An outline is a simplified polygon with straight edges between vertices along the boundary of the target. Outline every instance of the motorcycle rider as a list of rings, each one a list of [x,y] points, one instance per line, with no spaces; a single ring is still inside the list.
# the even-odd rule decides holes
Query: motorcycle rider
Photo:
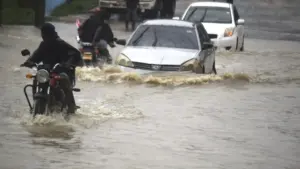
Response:
[[[80,52],[75,48],[60,38],[57,33],[53,24],[45,23],[41,28],[41,35],[43,40],[38,47],[34,52],[20,67],[32,67],[33,63],[38,63],[42,62],[52,67],[54,67],[55,64],[60,63],[64,65],[59,71],[61,77],[67,77],[60,80],[60,86],[63,90],[66,96],[66,104],[68,107],[68,114],[73,114],[78,107],[76,106],[72,88],[72,82],[75,82],[75,69],[70,69],[70,65],[75,67],[78,66],[82,66],[82,60]]]
[[[106,10],[102,9],[103,10],[98,9],[94,14],[89,17],[78,29],[80,39],[84,42],[88,42],[93,44],[97,49],[101,51],[103,55],[107,57],[108,63],[112,63],[112,58],[107,48],[107,44],[108,44],[112,47],[114,47],[114,36],[111,28],[109,24],[106,21],[110,18],[109,14]]]
[[[107,61],[110,65],[112,62],[112,58],[108,50],[107,45],[108,45],[113,48],[114,46],[115,48],[114,41],[114,35],[110,26],[108,23],[108,21],[109,17],[110,17],[108,12],[104,10],[102,10],[98,16],[99,22],[100,24],[96,30],[93,38],[92,43],[101,53],[102,54],[107,57]]]
[[[78,34],[80,38],[81,41],[85,42],[89,42],[91,43],[95,32],[100,24],[98,17],[99,19],[100,12],[99,14],[100,9],[96,8],[93,14],[87,19],[86,19],[78,29]]]

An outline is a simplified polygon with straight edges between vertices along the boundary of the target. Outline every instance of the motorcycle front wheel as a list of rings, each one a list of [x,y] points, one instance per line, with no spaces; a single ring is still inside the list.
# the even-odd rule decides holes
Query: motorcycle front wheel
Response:
[[[34,117],[39,114],[39,115],[43,115],[45,113],[46,109],[46,100],[40,99],[38,99],[34,101],[33,112],[33,117]]]

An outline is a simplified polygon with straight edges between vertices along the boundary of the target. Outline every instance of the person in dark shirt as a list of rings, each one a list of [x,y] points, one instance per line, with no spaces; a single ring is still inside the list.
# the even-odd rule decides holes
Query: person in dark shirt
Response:
[[[162,8],[161,17],[164,18],[172,18],[174,14],[174,12],[175,12],[173,8],[174,4],[176,4],[176,0],[162,0]]]
[[[137,12],[139,5],[139,0],[125,0],[126,2],[126,9],[127,7],[126,15],[125,26],[127,31],[129,30],[128,25],[129,27],[129,23],[131,20],[132,28],[132,32],[135,28],[137,19],[138,15],[137,17]]]
[[[227,0],[227,3],[229,3],[233,4],[233,0]]]
[[[49,23],[45,23],[41,29],[41,35],[43,40],[38,47],[33,53],[20,67],[31,67],[34,63],[38,63],[43,62],[43,64],[48,65],[52,68],[58,63],[64,64],[64,68],[61,68],[60,75],[66,77],[65,79],[60,81],[60,86],[64,91],[66,96],[66,100],[68,108],[68,113],[70,114],[75,113],[76,108],[80,108],[75,104],[75,101],[72,89],[72,82],[75,82],[75,70],[76,66],[82,66],[83,63],[80,52],[75,48],[60,38],[55,30],[55,26]]]
[[[84,21],[82,25],[78,28],[78,34],[82,42],[89,42],[91,43],[93,39],[96,32],[96,31],[103,21],[102,22],[103,16],[103,12],[98,11],[101,9],[99,9],[95,11],[89,18]]]
[[[233,4],[233,0],[226,0],[225,2],[232,4]],[[213,0],[215,1],[217,0]]]

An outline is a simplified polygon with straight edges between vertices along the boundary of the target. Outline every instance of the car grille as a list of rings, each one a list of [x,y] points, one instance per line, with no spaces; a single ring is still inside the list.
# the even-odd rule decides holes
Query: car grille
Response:
[[[212,39],[215,39],[219,36],[216,34],[208,34],[211,40]]]
[[[163,71],[179,71],[180,67],[180,65],[159,65],[162,67],[158,70]],[[153,70],[152,68],[152,64],[149,64],[137,62],[133,62],[134,66],[134,68],[140,69],[144,69]]]
[[[179,71],[180,67],[179,65],[162,65],[162,66],[161,70],[166,71]]]
[[[134,66],[134,68],[143,69],[152,69],[151,66],[151,64],[147,64],[138,62],[133,62]]]

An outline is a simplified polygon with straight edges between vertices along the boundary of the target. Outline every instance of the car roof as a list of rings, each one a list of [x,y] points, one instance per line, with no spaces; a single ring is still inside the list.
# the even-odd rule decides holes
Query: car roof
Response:
[[[149,20],[145,21],[142,25],[159,25],[168,26],[172,26],[187,27],[192,28],[196,25],[192,22],[180,20],[166,19],[152,19],[154,20]]]
[[[206,1],[208,2],[195,2],[191,4],[190,5],[190,6],[195,7],[200,7],[204,6],[208,7],[206,6],[211,7],[219,7],[230,8],[231,3],[230,5],[230,3],[222,2],[212,2]]]

